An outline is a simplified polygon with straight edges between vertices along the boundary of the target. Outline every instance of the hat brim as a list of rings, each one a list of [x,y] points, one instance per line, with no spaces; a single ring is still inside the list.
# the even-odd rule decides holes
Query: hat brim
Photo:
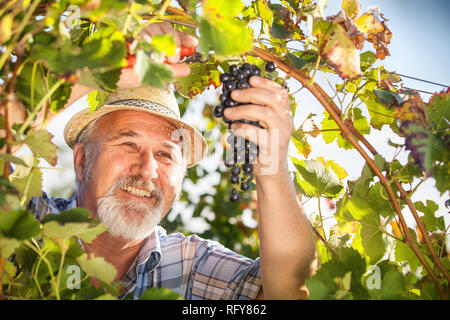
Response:
[[[150,113],[162,117],[179,130],[178,131],[183,137],[183,155],[186,160],[186,167],[188,168],[193,166],[206,156],[208,147],[205,139],[197,130],[186,123],[182,121],[158,112],[133,106],[116,104],[114,105],[104,105],[92,112],[89,112],[90,108],[86,108],[80,111],[73,116],[66,125],[64,131],[64,137],[66,142],[70,148],[73,148],[76,142],[78,136],[85,127],[91,122],[101,117],[106,114],[116,111],[123,110],[132,110]]]

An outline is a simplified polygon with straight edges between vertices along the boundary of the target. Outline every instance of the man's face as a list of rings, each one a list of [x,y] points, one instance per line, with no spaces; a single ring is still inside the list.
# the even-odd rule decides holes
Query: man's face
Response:
[[[169,210],[181,191],[181,185],[184,174],[184,165],[182,157],[181,144],[171,139],[176,128],[163,118],[144,112],[128,110],[122,110],[109,113],[98,120],[92,138],[95,142],[92,152],[92,166],[89,171],[91,176],[83,178],[83,196],[87,203],[92,204],[100,221],[109,229],[109,233],[130,240],[145,238],[152,232],[155,226]]]

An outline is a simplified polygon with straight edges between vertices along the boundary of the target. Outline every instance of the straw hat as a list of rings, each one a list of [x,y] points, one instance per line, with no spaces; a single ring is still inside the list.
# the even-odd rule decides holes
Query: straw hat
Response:
[[[64,137],[67,144],[72,148],[76,142],[79,134],[90,122],[108,113],[119,110],[133,110],[151,113],[162,117],[177,128],[177,133],[182,136],[183,150],[183,155],[186,160],[187,167],[191,167],[204,158],[207,152],[207,143],[201,134],[195,129],[180,119],[179,108],[172,89],[157,89],[146,85],[141,87],[124,90],[117,90],[116,93],[111,94],[103,105],[98,107],[95,111],[89,113],[89,108],[83,109],[72,117],[67,124],[64,130]]]

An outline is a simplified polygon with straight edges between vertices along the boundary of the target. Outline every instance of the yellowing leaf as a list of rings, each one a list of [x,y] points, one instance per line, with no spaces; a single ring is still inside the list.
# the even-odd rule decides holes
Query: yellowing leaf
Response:
[[[360,10],[361,10],[361,6],[359,2],[359,0],[343,0],[342,5],[342,7],[346,13],[351,19],[355,19],[358,15]]]
[[[348,37],[344,28],[338,24],[334,24],[324,21],[315,21],[314,26],[314,33],[319,39],[319,45],[320,55],[324,58],[326,58],[328,63],[343,79],[348,78],[356,78],[361,75],[360,62],[360,55],[355,43]]]
[[[366,40],[373,43],[376,53],[377,58],[382,59],[390,55],[390,53],[387,47],[392,37],[392,33],[385,24],[386,20],[381,12],[379,12],[378,8],[374,8],[366,11],[355,21],[356,24],[359,28],[366,36]]]
[[[370,125],[375,128],[379,130],[385,125],[391,125],[395,120],[394,111],[385,106],[375,95],[370,95],[369,97],[363,100],[367,106],[370,116]]]
[[[176,43],[174,39],[171,35],[153,35],[152,38],[151,45],[156,49],[159,51],[163,52],[167,56],[171,56],[175,54],[176,47]]]
[[[0,44],[2,44],[10,39],[11,35],[12,35],[14,18],[14,14],[10,13],[10,14],[3,15],[1,19],[0,20]]]
[[[202,5],[205,17],[209,20],[221,20],[227,18],[232,18],[238,16],[242,10],[244,5],[241,0],[205,0],[207,1],[202,1]]]
[[[345,169],[338,164],[333,161],[334,160],[329,160],[325,162],[325,159],[322,157],[320,157],[316,159],[320,161],[321,161],[324,166],[325,166],[327,170],[331,169],[337,176],[340,180],[341,180],[347,177],[349,175],[348,174]]]
[[[220,85],[220,72],[217,68],[216,64],[207,62],[209,63],[194,63],[190,65],[191,71],[189,77],[178,78],[174,81],[174,85],[178,93],[184,97],[188,98],[192,98],[197,95],[202,93],[205,90],[212,85],[216,88]]]
[[[426,119],[423,102],[420,96],[415,96],[405,101],[396,108],[394,112],[394,116],[402,122],[409,121],[413,122],[417,124],[421,124],[425,123]]]
[[[265,0],[258,0],[257,3],[257,8],[259,15],[262,19],[265,27],[266,29],[267,30],[271,28],[273,21],[273,14],[269,7],[268,6]]]

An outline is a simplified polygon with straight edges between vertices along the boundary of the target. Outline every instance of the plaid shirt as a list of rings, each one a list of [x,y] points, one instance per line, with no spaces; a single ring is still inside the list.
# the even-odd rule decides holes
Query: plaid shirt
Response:
[[[168,234],[162,227],[157,226],[152,234],[144,240],[136,258],[122,280],[127,292],[120,297],[123,298],[132,292],[134,299],[138,299],[141,294],[151,287],[161,287],[170,289],[178,293],[185,299],[189,300],[212,299],[229,299],[233,300],[246,299],[255,299],[262,285],[259,258],[253,260],[238,254],[226,248],[217,242],[203,239],[193,235],[187,237],[180,233]],[[77,207],[76,196],[70,200],[61,198],[49,197],[44,192],[42,197],[36,197],[29,201],[28,207],[38,219],[42,221],[46,215]]]

